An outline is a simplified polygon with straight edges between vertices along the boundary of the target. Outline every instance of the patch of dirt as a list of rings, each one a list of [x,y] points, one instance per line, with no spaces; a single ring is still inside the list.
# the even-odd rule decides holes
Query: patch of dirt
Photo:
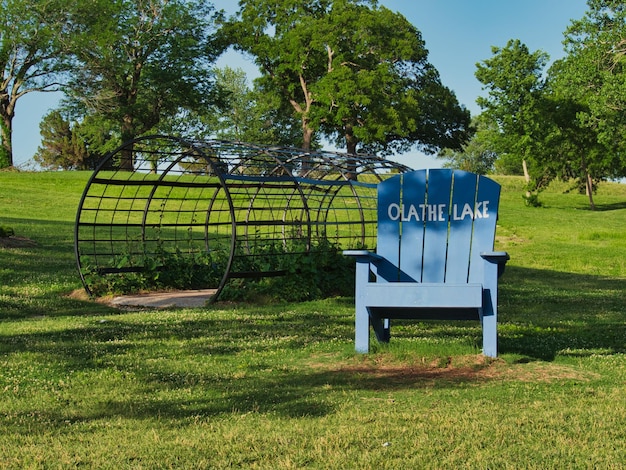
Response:
[[[134,307],[169,308],[177,307],[188,308],[201,307],[205,306],[212,297],[216,291],[215,289],[203,289],[199,290],[190,290],[157,292],[152,292],[143,294],[118,296],[111,299],[108,303],[113,306]]]
[[[376,389],[390,389],[408,386],[434,386],[442,382],[463,383],[479,383],[494,381],[548,382],[568,380],[589,381],[598,376],[588,372],[561,365],[537,362],[509,364],[503,360],[490,358],[481,355],[461,356],[435,359],[428,362],[424,359],[420,362],[400,362],[386,355],[379,355],[356,358],[352,364],[335,364],[326,361],[311,364],[313,368],[322,369],[333,375],[340,375],[347,380],[354,380],[365,386],[369,386]]]
[[[8,237],[0,237],[0,247],[7,248],[18,248],[33,247],[38,246],[36,242],[30,239],[25,237],[10,236]]]
[[[516,246],[525,243],[527,240],[523,238],[516,235],[507,236],[503,236],[497,235],[496,238],[497,246],[505,248],[512,246]]]
[[[358,364],[344,365],[338,367],[332,372],[356,376],[365,381],[379,382],[386,387],[390,387],[444,380],[455,382],[479,382],[494,378],[494,369],[492,365],[498,362],[481,355],[466,357],[434,359],[430,362],[400,363],[390,360],[385,356],[377,356],[374,361],[366,361]]]
[[[68,294],[67,293],[67,297],[76,300],[86,301],[95,300],[91,298],[90,298],[86,291],[83,289],[75,289],[75,290]]]
[[[158,309],[179,307],[184,308],[188,308],[201,307],[205,306],[215,293],[215,289],[150,292],[132,295],[108,296],[91,299],[83,289],[78,289],[69,294],[69,297],[74,299],[87,301],[91,300],[115,307],[130,308],[154,308]]]

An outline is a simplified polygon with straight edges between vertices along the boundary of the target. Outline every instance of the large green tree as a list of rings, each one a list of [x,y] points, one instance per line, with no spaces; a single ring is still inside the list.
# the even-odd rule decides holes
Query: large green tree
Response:
[[[13,156],[12,133],[16,106],[20,98],[30,92],[54,91],[58,89],[58,73],[62,68],[62,52],[57,39],[66,23],[64,5],[68,2],[52,0],[43,1],[37,0],[0,0],[0,155],[0,168],[13,166]]]
[[[237,48],[252,55],[262,74],[258,81],[262,88],[275,93],[291,106],[301,123],[303,148],[309,148],[316,132],[343,141],[349,153],[356,153],[359,144],[379,149],[403,149],[417,143],[429,151],[443,146],[458,147],[468,136],[469,112],[459,105],[453,93],[441,84],[438,73],[427,60],[427,51],[419,31],[402,16],[378,5],[375,0],[241,0],[238,19],[230,23],[227,29]]]
[[[578,167],[589,188],[592,181],[610,177],[621,177],[626,175],[626,78],[626,1],[606,0],[588,0],[588,10],[583,18],[572,23],[565,33],[566,56],[552,67],[550,77],[555,94],[575,109],[575,125],[577,137],[585,136],[577,150],[581,156],[578,160]]]
[[[184,108],[190,109],[207,106],[216,99],[211,66],[223,49],[215,34],[216,13],[211,5],[199,0],[94,0],[81,3],[73,13],[70,24],[70,44],[75,66],[67,91],[69,101],[78,107],[82,106],[86,114],[96,114],[109,121],[117,123],[122,142],[128,141],[156,127],[164,116],[174,115]],[[121,157],[120,168],[133,169],[130,149]]]
[[[543,167],[535,161],[543,143],[544,128],[542,124],[543,106],[543,92],[545,85],[543,75],[548,59],[547,54],[541,51],[530,52],[526,45],[517,40],[510,40],[504,48],[492,47],[492,57],[477,64],[476,77],[483,85],[483,89],[487,90],[487,96],[478,98],[477,102],[483,110],[483,119],[492,120],[499,135],[494,139],[495,149],[498,153],[516,157],[529,182],[532,175],[538,180]]]

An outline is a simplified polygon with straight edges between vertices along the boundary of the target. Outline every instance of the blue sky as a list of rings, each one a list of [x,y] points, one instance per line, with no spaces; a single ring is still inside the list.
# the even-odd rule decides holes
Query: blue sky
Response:
[[[429,60],[440,72],[442,82],[456,93],[458,100],[475,115],[480,111],[475,102],[477,97],[485,94],[474,76],[476,64],[491,57],[491,46],[504,47],[509,39],[519,39],[533,51],[540,49],[548,53],[553,61],[563,56],[562,41],[564,32],[571,20],[581,18],[587,9],[586,0],[379,0],[380,4],[403,15],[422,32],[429,54]],[[56,106],[59,96],[55,94],[32,93],[25,96],[18,102],[14,124],[14,159],[16,165],[21,165],[34,155],[40,142],[39,123],[44,114]],[[416,152],[394,158],[414,168],[432,167],[441,165],[434,159]],[[243,68],[252,74],[254,68],[249,61],[230,53],[217,64]],[[235,0],[215,0],[215,6],[232,12],[236,4]]]

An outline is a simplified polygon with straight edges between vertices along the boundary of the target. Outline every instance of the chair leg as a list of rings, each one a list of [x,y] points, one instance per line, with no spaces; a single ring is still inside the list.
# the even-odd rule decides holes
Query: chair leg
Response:
[[[390,329],[391,327],[391,321],[389,318],[385,318],[384,320],[383,318],[383,325],[384,337],[383,342],[389,342],[391,337]]]
[[[378,314],[374,313],[370,313],[370,323],[372,326],[376,335],[377,340],[380,342],[389,342],[390,338],[390,326],[389,319],[381,318]]]
[[[490,357],[497,357],[497,305],[494,305],[494,300],[489,289],[483,289],[483,309],[481,310],[480,317],[483,335],[483,355]]]
[[[370,322],[369,315],[366,307],[357,305],[355,319],[355,349],[357,353],[369,353],[369,326]]]
[[[486,356],[495,358],[497,355],[497,324],[496,319],[494,315],[484,316],[482,320],[483,338],[483,354]]]
[[[369,353],[369,327],[370,323],[369,314],[364,298],[369,276],[369,263],[365,262],[360,258],[357,258],[355,286],[355,349],[357,353]]]

